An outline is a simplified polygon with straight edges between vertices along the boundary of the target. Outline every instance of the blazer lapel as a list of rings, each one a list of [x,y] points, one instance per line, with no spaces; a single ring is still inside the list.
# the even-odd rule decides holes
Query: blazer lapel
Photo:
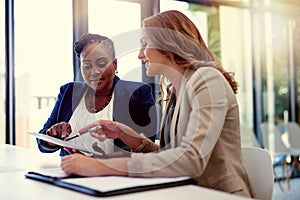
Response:
[[[195,71],[195,70],[190,69],[186,69],[185,73],[182,80],[181,79],[181,84],[179,92],[177,97],[176,104],[172,120],[170,131],[170,138],[171,148],[175,148],[177,145],[176,138],[178,122],[180,110],[180,105],[182,102],[182,98],[185,93],[185,90],[187,82],[191,76]]]

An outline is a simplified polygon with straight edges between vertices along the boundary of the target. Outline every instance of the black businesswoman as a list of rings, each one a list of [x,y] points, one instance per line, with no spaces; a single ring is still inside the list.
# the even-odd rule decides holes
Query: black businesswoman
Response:
[[[81,70],[84,82],[71,82],[61,86],[57,100],[51,114],[39,132],[41,134],[46,134],[57,138],[64,139],[77,133],[78,129],[98,119],[107,119],[117,121],[126,124],[154,141],[157,124],[157,118],[154,99],[151,87],[145,83],[121,80],[117,75],[117,61],[113,41],[107,37],[96,34],[92,34],[88,33],[81,36],[79,40],[75,42],[74,49],[81,62]],[[106,154],[111,155],[126,156],[131,152],[121,140],[116,139],[106,142],[98,142],[98,147],[102,148]],[[37,139],[38,147],[41,152],[46,153],[51,153],[61,149],[60,155],[63,156],[78,151],[71,149],[63,148],[54,144]],[[83,145],[88,148],[95,145],[98,140],[93,138],[87,133],[85,138],[84,136],[71,140],[76,145]]]

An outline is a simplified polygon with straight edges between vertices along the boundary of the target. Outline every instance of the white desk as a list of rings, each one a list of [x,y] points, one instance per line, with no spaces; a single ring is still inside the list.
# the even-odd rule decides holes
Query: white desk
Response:
[[[47,168],[56,167],[60,165],[60,157],[56,154],[51,154],[42,153],[28,149],[16,146],[11,145],[7,145],[1,144],[0,147],[0,174],[5,172],[22,171],[32,171],[36,169]]]
[[[76,200],[97,199],[101,199],[100,197],[95,197],[87,195],[41,182],[25,178],[25,172],[36,169],[58,167],[60,163],[60,159],[57,155],[37,153],[27,149],[9,145],[0,145],[0,199],[3,200],[9,199],[10,200],[33,200],[37,199],[48,200],[65,200],[69,199]],[[109,197],[103,197],[102,199],[129,200],[149,200],[157,199],[172,200],[192,199],[227,200],[239,200],[248,199],[242,197],[197,186],[191,185],[184,186],[134,193]]]

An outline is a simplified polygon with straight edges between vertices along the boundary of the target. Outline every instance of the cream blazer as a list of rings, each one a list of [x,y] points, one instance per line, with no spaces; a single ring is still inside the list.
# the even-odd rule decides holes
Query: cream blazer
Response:
[[[222,74],[217,70],[211,67],[202,67],[196,70],[187,69],[183,78],[173,116],[170,130],[171,148],[157,152],[147,153],[133,153],[128,165],[129,175],[132,176],[155,177],[166,177],[189,176],[196,181],[198,185],[218,190],[250,197],[256,197],[255,192],[246,172],[243,162],[241,150],[239,112],[237,100],[230,86]]]

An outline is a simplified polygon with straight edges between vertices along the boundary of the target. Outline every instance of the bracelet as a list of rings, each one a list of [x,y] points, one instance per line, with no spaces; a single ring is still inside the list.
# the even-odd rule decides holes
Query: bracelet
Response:
[[[146,137],[142,134],[140,134],[141,138],[141,142],[142,142],[140,146],[139,146],[134,150],[132,150],[132,152],[137,153],[145,153],[157,151],[160,149],[159,145],[156,144],[148,138]]]

